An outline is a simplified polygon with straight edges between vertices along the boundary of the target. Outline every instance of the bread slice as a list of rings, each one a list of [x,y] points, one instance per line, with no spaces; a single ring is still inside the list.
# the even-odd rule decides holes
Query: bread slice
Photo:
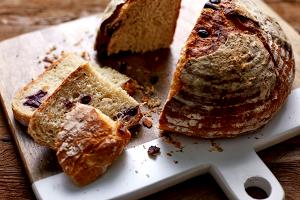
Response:
[[[15,118],[21,123],[26,126],[28,125],[29,121],[32,116],[34,112],[42,103],[46,99],[53,93],[62,82],[68,76],[81,65],[87,62],[77,55],[76,54],[68,53],[62,57],[62,58],[55,62],[39,76],[34,80],[29,83],[23,88],[18,91],[15,96],[12,103],[12,107]],[[108,68],[102,68],[96,65],[92,67],[94,67],[99,74],[107,78],[107,80],[112,81],[114,84],[127,90],[131,93],[134,89],[131,83],[131,79],[125,75],[121,74],[115,70]]]
[[[88,64],[84,64],[71,73],[69,77],[63,81],[63,82],[53,94],[41,105],[37,111],[35,111],[29,123],[28,132],[37,143],[48,146],[53,149],[55,148],[54,143],[57,133],[59,132],[66,113],[77,103],[87,104],[93,106],[98,109],[106,115],[115,120],[118,119],[128,127],[132,126],[138,123],[141,117],[139,103],[137,102],[131,97],[121,88],[114,85],[101,76]]]
[[[232,137],[257,130],[269,122],[282,106],[291,90],[295,74],[295,63],[291,46],[279,24],[272,18],[266,15],[250,0],[223,0],[206,3],[198,20],[182,50],[173,79],[168,98],[160,117],[160,129],[205,138]]]
[[[53,93],[66,77],[82,64],[87,63],[80,57],[73,54],[65,54],[62,58],[55,62],[40,75],[34,80],[29,83],[23,88],[17,92],[13,100],[12,105],[14,116],[18,121],[24,125],[28,125],[30,119],[36,109],[40,106],[42,102],[46,99]]]
[[[97,37],[95,47],[100,54],[106,54],[108,55],[115,54],[121,51],[141,52],[141,53],[169,47],[173,40],[177,20],[179,13],[181,0],[112,0],[106,10]]]
[[[120,122],[114,121],[97,109],[91,106],[77,103],[66,115],[62,126],[62,130],[58,133],[55,144],[57,151],[56,156],[57,154],[58,161],[64,171],[72,180],[76,185],[81,186],[87,185],[102,175],[113,162],[123,151],[130,140],[131,134]]]

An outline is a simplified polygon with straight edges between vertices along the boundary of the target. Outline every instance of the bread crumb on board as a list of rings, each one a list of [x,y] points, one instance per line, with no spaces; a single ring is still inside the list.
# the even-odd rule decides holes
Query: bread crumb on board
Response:
[[[160,148],[156,146],[151,146],[149,147],[147,152],[150,157],[156,157],[159,153],[160,155]]]
[[[212,152],[223,152],[224,151],[219,144],[214,141],[215,140],[210,140],[211,144],[211,148],[207,151]]]
[[[89,61],[91,60],[90,54],[86,51],[83,51],[81,54],[81,56],[84,60]]]
[[[145,117],[143,118],[143,122],[142,122],[145,127],[150,128],[151,128],[153,124],[151,118]]]

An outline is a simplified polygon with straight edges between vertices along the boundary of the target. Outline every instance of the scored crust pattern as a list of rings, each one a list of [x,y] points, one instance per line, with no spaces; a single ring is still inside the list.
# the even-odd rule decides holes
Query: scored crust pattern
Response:
[[[224,0],[219,4],[205,6],[181,53],[173,79],[168,99],[160,118],[160,129],[182,133],[188,135],[207,138],[230,137],[256,130],[266,124],[281,107],[291,90],[295,74],[295,64],[291,47],[278,23],[270,17],[263,14],[250,0]],[[199,30],[207,30],[208,37],[201,37]]]

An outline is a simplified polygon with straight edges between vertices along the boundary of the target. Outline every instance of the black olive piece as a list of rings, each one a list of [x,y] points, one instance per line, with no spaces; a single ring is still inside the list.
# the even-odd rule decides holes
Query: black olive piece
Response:
[[[206,4],[205,2],[204,8],[207,8],[215,10],[219,10],[219,7],[211,3],[207,2]]]
[[[150,77],[150,83],[154,85],[155,84],[159,81],[159,77],[157,76],[154,76]]]
[[[91,96],[86,95],[88,96],[83,96],[80,101],[82,104],[89,104],[90,103],[92,99]]]
[[[220,0],[210,0],[211,3],[216,4],[218,4],[222,1]]]
[[[23,103],[23,105],[28,106],[35,108],[38,108],[41,104],[41,102],[37,100],[29,99],[27,99],[26,102]]]
[[[209,33],[208,32],[205,28],[201,28],[198,30],[198,34],[201,38],[205,38],[209,36]]]
[[[41,90],[40,89],[37,93],[27,97],[25,98],[27,99],[26,102],[23,103],[23,105],[28,106],[35,108],[38,108],[41,104],[41,98],[43,98],[46,94],[47,96],[47,92]]]

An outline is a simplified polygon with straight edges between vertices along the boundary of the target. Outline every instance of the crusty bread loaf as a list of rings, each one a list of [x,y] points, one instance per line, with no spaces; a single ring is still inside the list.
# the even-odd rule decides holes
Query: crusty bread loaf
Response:
[[[56,154],[60,165],[65,173],[70,176],[74,183],[79,186],[83,186],[90,183],[103,174],[112,163],[123,151],[130,139],[131,135],[129,131],[120,123],[112,120],[97,109],[91,106],[80,104],[78,103],[73,107],[71,111],[66,114],[62,127],[62,130],[58,133],[55,144],[57,150]]]
[[[101,76],[88,64],[84,64],[71,73],[68,78],[64,80],[62,84],[58,88],[34,113],[30,121],[28,129],[29,134],[31,135],[36,142],[54,149],[54,141],[64,119],[64,115],[78,102],[93,106],[112,119],[118,119],[128,127],[129,127],[138,123],[141,117],[139,104],[121,88],[114,85]]]
[[[62,58],[55,62],[39,76],[34,80],[29,83],[23,88],[18,91],[15,96],[12,103],[12,107],[15,118],[24,125],[27,126],[34,112],[42,103],[46,99],[52,94],[63,81],[67,77],[75,70],[81,65],[87,62],[77,55],[69,53],[62,57]],[[126,90],[130,93],[134,90],[133,85],[130,78],[110,68],[102,68],[96,65],[93,65],[97,72],[108,80],[120,87]]]
[[[106,54],[108,55],[115,54],[121,51],[140,52],[152,51],[163,48],[168,48],[172,42],[180,7],[181,0],[112,0],[107,8],[103,17],[101,26],[96,41],[95,48],[100,54]]]
[[[182,51],[173,79],[169,95],[160,118],[160,129],[206,138],[231,137],[257,130],[268,122],[281,107],[291,90],[295,74],[295,65],[291,47],[278,23],[272,18],[263,14],[251,0],[221,0],[220,3],[207,3],[204,8]]]

